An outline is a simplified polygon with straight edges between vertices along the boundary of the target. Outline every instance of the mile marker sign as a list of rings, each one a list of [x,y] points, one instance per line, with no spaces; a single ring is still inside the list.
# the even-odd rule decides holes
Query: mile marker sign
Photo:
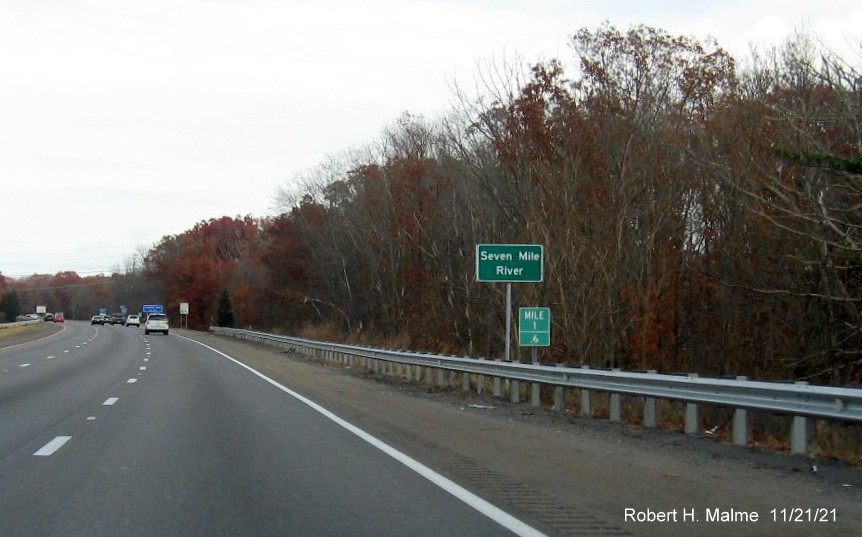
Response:
[[[505,283],[522,282],[543,282],[543,245],[513,244],[478,244],[476,248],[476,276],[478,282],[501,282]]]
[[[551,312],[550,308],[544,307],[523,307],[519,309],[519,345],[523,347],[546,347],[550,346],[551,336]]]

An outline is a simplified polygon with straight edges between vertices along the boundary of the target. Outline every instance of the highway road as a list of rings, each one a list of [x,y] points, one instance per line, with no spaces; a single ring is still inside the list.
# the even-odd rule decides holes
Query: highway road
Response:
[[[0,536],[23,536],[316,535],[399,535],[540,535],[529,524],[482,500],[290,390],[209,347],[177,334],[145,336],[141,329],[96,325],[71,321],[58,335],[0,350]]]

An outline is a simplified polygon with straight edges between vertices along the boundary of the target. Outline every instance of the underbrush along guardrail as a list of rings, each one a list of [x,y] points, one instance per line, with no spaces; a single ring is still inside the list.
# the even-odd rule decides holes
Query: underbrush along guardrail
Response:
[[[804,453],[808,450],[809,418],[856,422],[862,422],[862,389],[816,386],[802,382],[790,383],[754,381],[741,377],[733,379],[664,374],[556,366],[381,349],[323,342],[238,329],[210,327],[214,334],[257,342],[348,365],[360,365],[369,369],[420,381],[424,380],[442,386],[457,386],[457,375],[461,374],[461,386],[466,391],[472,389],[471,375],[477,375],[476,388],[480,393],[484,388],[486,378],[493,379],[494,396],[502,397],[502,381],[508,380],[511,402],[520,402],[520,382],[532,383],[531,401],[534,406],[540,405],[540,388],[542,384],[554,387],[554,409],[562,410],[565,388],[580,389],[580,411],[589,416],[593,391],[610,393],[610,420],[622,421],[621,395],[644,397],[644,427],[656,427],[658,419],[657,399],[685,402],[685,432],[693,434],[699,431],[699,404],[734,408],[732,439],[738,445],[748,445],[748,409],[793,416],[791,435],[791,452]]]

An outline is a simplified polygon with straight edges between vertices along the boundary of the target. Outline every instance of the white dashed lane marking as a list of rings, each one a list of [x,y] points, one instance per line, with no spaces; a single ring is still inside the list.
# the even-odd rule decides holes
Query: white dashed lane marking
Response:
[[[131,384],[136,383],[138,379],[136,378],[131,378],[127,380],[127,383]]]
[[[23,363],[25,364],[20,364],[19,367],[24,368],[31,366],[31,364],[29,363]]]
[[[71,436],[57,436],[51,441],[33,454],[35,456],[51,456],[58,450],[66,444],[71,438]]]
[[[115,404],[119,399],[118,397],[112,397],[107,399],[103,402],[103,406],[111,406]]]

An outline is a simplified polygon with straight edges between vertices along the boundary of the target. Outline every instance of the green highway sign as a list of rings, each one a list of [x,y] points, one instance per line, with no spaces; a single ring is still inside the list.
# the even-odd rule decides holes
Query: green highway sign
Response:
[[[551,312],[550,308],[544,307],[523,307],[519,309],[519,345],[523,347],[546,347],[550,346],[551,318]]]
[[[478,244],[476,248],[476,276],[478,282],[543,282],[543,245],[515,244]]]

